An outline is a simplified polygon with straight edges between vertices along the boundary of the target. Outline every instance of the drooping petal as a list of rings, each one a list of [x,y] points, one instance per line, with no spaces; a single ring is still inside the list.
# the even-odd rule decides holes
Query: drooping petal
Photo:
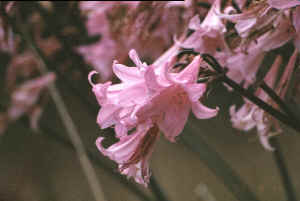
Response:
[[[234,128],[246,131],[248,131],[256,126],[257,123],[256,122],[252,117],[253,111],[251,107],[253,105],[245,103],[240,109],[236,111],[236,106],[234,105],[233,104],[230,108],[230,113],[232,125]]]
[[[175,138],[182,132],[187,121],[190,110],[190,105],[184,105],[186,106],[178,107],[174,107],[170,106],[166,108],[164,114],[163,119],[157,122],[160,129],[164,134],[166,138],[172,142],[175,142]]]
[[[107,128],[111,126],[116,123],[117,119],[116,114],[120,109],[120,107],[116,105],[112,104],[106,104],[105,106],[101,107],[101,108],[98,114],[97,118],[97,122],[100,126],[102,129]]]
[[[150,171],[148,161],[143,160],[138,163],[134,165],[132,165],[127,168],[123,169],[121,164],[120,166],[119,164],[119,169],[120,169],[122,174],[127,176],[129,178],[133,177],[136,182],[143,185],[145,187],[147,187],[150,179],[151,174]],[[144,174],[142,173],[143,171],[144,173]]]
[[[38,131],[39,129],[38,123],[41,117],[43,110],[43,108],[39,106],[34,107],[32,110],[31,110],[29,115],[30,119],[30,125],[31,127],[34,131]]]
[[[89,83],[92,85],[93,89],[92,89],[95,95],[97,100],[100,105],[104,105],[107,101],[107,92],[109,85],[110,87],[112,83],[109,81],[103,84],[100,83],[96,84],[93,83],[92,78],[93,74],[94,75],[99,73],[95,71],[91,71],[88,76]]]
[[[269,125],[261,124],[259,124],[257,128],[258,128],[258,134],[260,142],[266,150],[270,151],[274,151],[275,149],[276,148],[272,147],[269,140],[270,140],[270,132]]]
[[[143,136],[136,134],[131,134],[133,135],[124,136],[124,137],[120,139],[120,141],[110,146],[110,147],[106,149],[102,146],[102,142],[104,139],[103,137],[99,137],[96,142],[96,144],[101,153],[106,156],[118,163],[120,164],[125,163],[129,160],[132,155],[136,150],[139,143]]]
[[[192,103],[192,110],[195,116],[199,119],[206,119],[211,118],[217,115],[217,114],[219,110],[218,106],[216,109],[212,109],[205,106],[201,103],[197,101]]]

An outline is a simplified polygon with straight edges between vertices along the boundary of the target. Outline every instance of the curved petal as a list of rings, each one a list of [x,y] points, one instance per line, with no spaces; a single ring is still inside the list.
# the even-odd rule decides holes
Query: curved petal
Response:
[[[197,81],[198,75],[199,70],[201,62],[202,62],[202,58],[200,56],[196,56],[194,59],[186,68],[176,75],[176,81],[179,83],[195,83]]]
[[[111,126],[116,123],[116,118],[115,113],[120,110],[120,107],[112,104],[108,104],[108,105],[103,106],[100,110],[97,117],[97,122],[100,126],[102,129],[107,128]]]
[[[121,172],[123,175],[127,175],[127,178],[133,177],[137,183],[141,184],[146,187],[147,187],[151,175],[149,167],[148,161],[143,160],[139,162],[139,163],[131,165],[127,168],[123,169],[123,165],[119,165],[119,168]]]
[[[107,91],[110,86],[111,86],[111,82],[110,81],[103,84],[99,83],[100,84],[95,84],[93,85],[93,89],[92,89],[95,95],[97,100],[100,105],[104,105],[107,101]]]
[[[136,67],[128,67],[122,64],[119,64],[115,61],[114,60],[113,67],[113,71],[114,73],[121,81],[126,82],[137,82],[142,80],[140,79],[143,79],[142,75],[140,73],[139,69]]]
[[[137,67],[141,70],[145,69],[145,68],[148,66],[144,64],[146,63],[142,63],[137,53],[134,49],[130,50],[129,55],[129,56],[134,63],[135,63]]]
[[[197,101],[198,102],[193,102],[192,105],[192,110],[195,116],[199,119],[206,119],[211,118],[216,116],[219,110],[218,106],[216,109],[212,109],[205,106],[201,103]]]
[[[120,141],[112,145],[108,148],[106,149],[102,146],[102,142],[104,139],[103,137],[99,137],[96,141],[96,143],[97,147],[102,154],[108,157],[116,162],[120,164],[125,163],[126,163],[135,152],[140,142],[140,141],[143,137],[143,135],[139,135],[137,132],[136,134],[128,135],[121,138]]]
[[[270,138],[269,131],[270,133],[269,125],[261,124],[259,124],[257,128],[258,130],[258,134],[260,142],[266,150],[270,151],[274,151],[275,149],[275,148],[271,146],[269,139]]]

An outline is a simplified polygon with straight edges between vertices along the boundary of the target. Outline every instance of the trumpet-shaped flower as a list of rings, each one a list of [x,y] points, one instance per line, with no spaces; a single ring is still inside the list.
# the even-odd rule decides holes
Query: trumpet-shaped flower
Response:
[[[106,149],[101,144],[103,138],[99,138],[96,143],[99,149],[102,153],[118,163],[120,172],[130,177],[134,177],[137,182],[145,185],[148,183],[150,174],[148,166],[148,162],[158,135],[159,131],[163,132],[167,139],[174,142],[176,137],[181,133],[187,120],[190,110],[192,110],[196,117],[200,119],[204,119],[213,117],[218,113],[218,108],[214,109],[207,108],[198,101],[203,95],[206,89],[206,85],[197,83],[199,69],[202,61],[201,57],[197,56],[185,69],[180,72],[174,72],[171,62],[159,62],[161,65],[149,65],[141,62],[136,52],[132,49],[129,54],[130,57],[136,65],[136,67],[129,67],[119,64],[115,61],[113,65],[113,70],[115,74],[121,81],[121,83],[112,85],[110,81],[103,84],[92,84],[91,77],[96,72],[91,72],[89,78],[98,102],[101,106],[98,116],[97,121],[101,128],[106,128],[114,125],[116,134],[120,141]],[[137,129],[132,134],[128,134],[129,129]]]

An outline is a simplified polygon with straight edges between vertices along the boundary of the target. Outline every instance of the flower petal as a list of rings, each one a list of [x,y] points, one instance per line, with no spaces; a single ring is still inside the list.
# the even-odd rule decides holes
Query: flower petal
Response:
[[[108,104],[104,106],[100,109],[100,110],[97,117],[97,122],[100,126],[102,129],[107,128],[113,125],[117,121],[116,118],[116,112],[120,110],[120,107],[112,104]]]
[[[268,0],[268,4],[272,7],[278,9],[284,9],[292,7],[299,5],[300,5],[300,1],[298,0]]]
[[[137,53],[133,48],[131,51],[130,49],[129,56],[131,59],[136,65],[140,70],[143,70],[148,66],[144,63],[142,63]]]
[[[136,82],[141,81],[143,77],[142,76],[140,73],[139,69],[136,67],[128,67],[122,64],[119,64],[115,61],[114,60],[113,67],[113,71],[114,73],[121,81],[126,82]]]
[[[177,137],[182,131],[187,121],[190,109],[190,105],[185,105],[187,106],[178,107],[174,107],[170,106],[166,108],[165,107],[165,112],[162,120],[157,122],[160,129],[164,134],[166,138],[172,142],[175,142],[175,137]]]
[[[145,82],[147,86],[147,87],[150,91],[150,92],[154,93],[154,92],[159,90],[163,87],[158,83],[157,77],[159,76],[155,75],[155,73],[153,67],[154,66],[149,66],[146,70],[145,75],[144,73]]]
[[[196,56],[192,62],[183,70],[176,76],[176,81],[180,83],[195,83],[197,81],[198,75],[199,70],[201,62],[202,62],[202,58],[200,56]]]
[[[206,119],[211,118],[217,115],[217,114],[219,110],[218,106],[216,109],[212,109],[205,106],[201,103],[197,101],[192,103],[192,110],[195,116],[199,119]]]
[[[183,86],[184,89],[187,93],[191,102],[193,102],[198,101],[200,97],[202,97],[206,90],[206,84],[201,83],[199,84],[187,84]]]

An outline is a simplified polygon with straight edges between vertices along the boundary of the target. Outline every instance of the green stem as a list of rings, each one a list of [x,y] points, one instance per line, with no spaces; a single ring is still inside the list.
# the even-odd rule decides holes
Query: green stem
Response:
[[[275,149],[275,151],[273,153],[273,157],[278,169],[286,196],[287,200],[288,201],[297,201],[295,190],[292,184],[292,182],[289,176],[287,167],[286,166],[284,159],[283,153],[282,153],[280,145],[276,138],[276,137],[270,139],[272,145]]]
[[[204,140],[199,133],[199,128],[197,128],[191,123],[187,123],[186,129],[190,131],[188,135],[183,135],[182,140],[183,143],[196,153],[200,160],[204,162],[207,167],[222,181],[225,187],[235,196],[237,200],[244,201],[257,201],[259,200],[256,196],[250,189],[247,184],[242,181],[240,177],[220,155],[208,144]],[[190,133],[193,133],[192,136]]]

